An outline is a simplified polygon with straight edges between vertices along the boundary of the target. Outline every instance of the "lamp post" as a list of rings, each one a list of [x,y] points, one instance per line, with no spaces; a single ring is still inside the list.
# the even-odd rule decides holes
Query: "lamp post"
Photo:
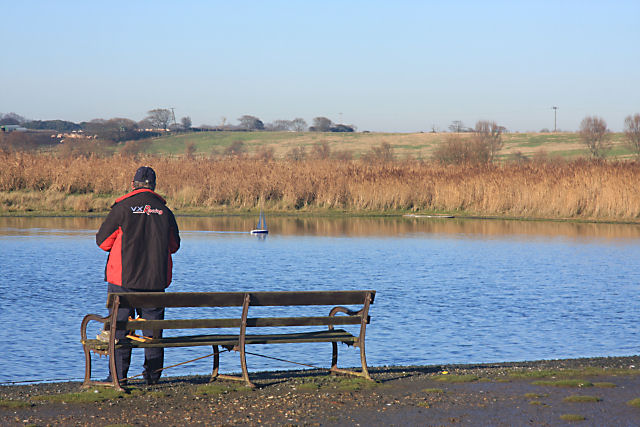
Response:
[[[554,111],[554,133],[557,133],[557,111],[558,107],[557,106],[553,106],[552,108]]]

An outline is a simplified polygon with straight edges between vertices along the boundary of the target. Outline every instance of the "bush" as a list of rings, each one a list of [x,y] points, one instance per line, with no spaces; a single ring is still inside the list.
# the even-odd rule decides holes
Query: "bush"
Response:
[[[230,157],[236,157],[240,156],[245,153],[246,150],[244,142],[241,140],[236,140],[232,142],[232,143],[229,147],[225,148],[223,152],[224,155]]]
[[[362,156],[362,161],[376,162],[374,161],[383,162],[389,162],[394,160],[394,155],[393,150],[390,144],[386,142],[382,142],[380,146],[376,147],[372,147],[370,151],[366,153]]]
[[[444,142],[439,145],[433,152],[433,159],[444,164],[469,164],[488,163],[491,157],[489,147],[481,141],[476,138],[462,137],[456,134],[447,136]]]
[[[119,152],[121,155],[128,156],[135,156],[146,151],[151,144],[151,140],[132,140],[127,142],[120,148]]]
[[[196,144],[193,142],[188,142],[186,143],[185,144],[185,156],[188,158],[192,159],[194,156],[197,150]]]
[[[628,145],[640,159],[640,114],[636,114],[632,116],[631,115],[625,118],[625,126],[624,131],[626,140]]]
[[[325,160],[331,158],[331,150],[329,145],[327,141],[322,141],[317,143],[312,146],[311,154],[310,158],[317,160]]]
[[[580,126],[579,134],[582,141],[587,147],[594,158],[602,158],[606,157],[606,153],[611,149],[611,143],[609,137],[609,131],[606,122],[601,118],[594,116],[588,116],[583,119]]]
[[[256,160],[269,161],[274,160],[274,155],[275,151],[273,147],[264,147],[264,146],[259,148],[256,152],[254,156]]]
[[[0,132],[0,148],[9,151],[32,151],[37,150],[43,147],[48,147],[58,143],[58,138],[52,138],[51,133],[47,132],[28,132],[14,131],[8,133]]]
[[[297,146],[299,147],[294,147],[290,149],[287,153],[285,157],[289,160],[296,161],[301,161],[306,159],[307,155],[306,150],[304,146]]]
[[[77,157],[83,157],[87,158],[92,156],[103,157],[112,153],[112,148],[110,148],[116,144],[111,141],[82,138],[76,138],[72,139],[68,139],[58,145],[56,149],[57,156],[62,158]]]

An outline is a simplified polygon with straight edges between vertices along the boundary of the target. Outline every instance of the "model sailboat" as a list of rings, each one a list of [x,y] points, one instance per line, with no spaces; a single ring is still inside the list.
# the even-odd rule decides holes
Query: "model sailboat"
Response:
[[[258,222],[256,229],[250,231],[251,234],[266,234],[269,232],[268,231],[265,218],[263,213],[261,209]]]

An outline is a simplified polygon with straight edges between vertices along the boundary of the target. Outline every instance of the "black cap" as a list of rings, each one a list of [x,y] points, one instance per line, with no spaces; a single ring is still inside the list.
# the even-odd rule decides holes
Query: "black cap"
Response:
[[[155,172],[151,167],[143,166],[138,169],[135,174],[133,181],[142,184],[151,188],[155,188],[156,180],[156,176]]]

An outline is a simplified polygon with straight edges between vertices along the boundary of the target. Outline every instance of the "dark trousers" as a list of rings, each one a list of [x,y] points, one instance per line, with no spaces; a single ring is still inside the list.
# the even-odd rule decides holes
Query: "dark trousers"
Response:
[[[164,354],[164,348],[145,348],[145,358],[143,375],[146,380],[155,382],[161,377],[161,371],[157,371],[163,368]],[[164,308],[134,308],[121,306],[118,310],[117,317],[117,321],[126,321],[130,317],[134,318],[136,313],[142,318],[150,320],[164,320]],[[131,348],[120,348],[115,350],[115,358],[117,375],[119,380],[126,378],[129,369],[131,358]],[[144,292],[146,291],[131,289],[115,285],[108,283],[108,292]],[[142,330],[143,335],[147,337],[158,338],[162,338],[162,330]],[[120,340],[125,338],[128,332],[124,330],[118,330],[116,333],[116,339]]]

